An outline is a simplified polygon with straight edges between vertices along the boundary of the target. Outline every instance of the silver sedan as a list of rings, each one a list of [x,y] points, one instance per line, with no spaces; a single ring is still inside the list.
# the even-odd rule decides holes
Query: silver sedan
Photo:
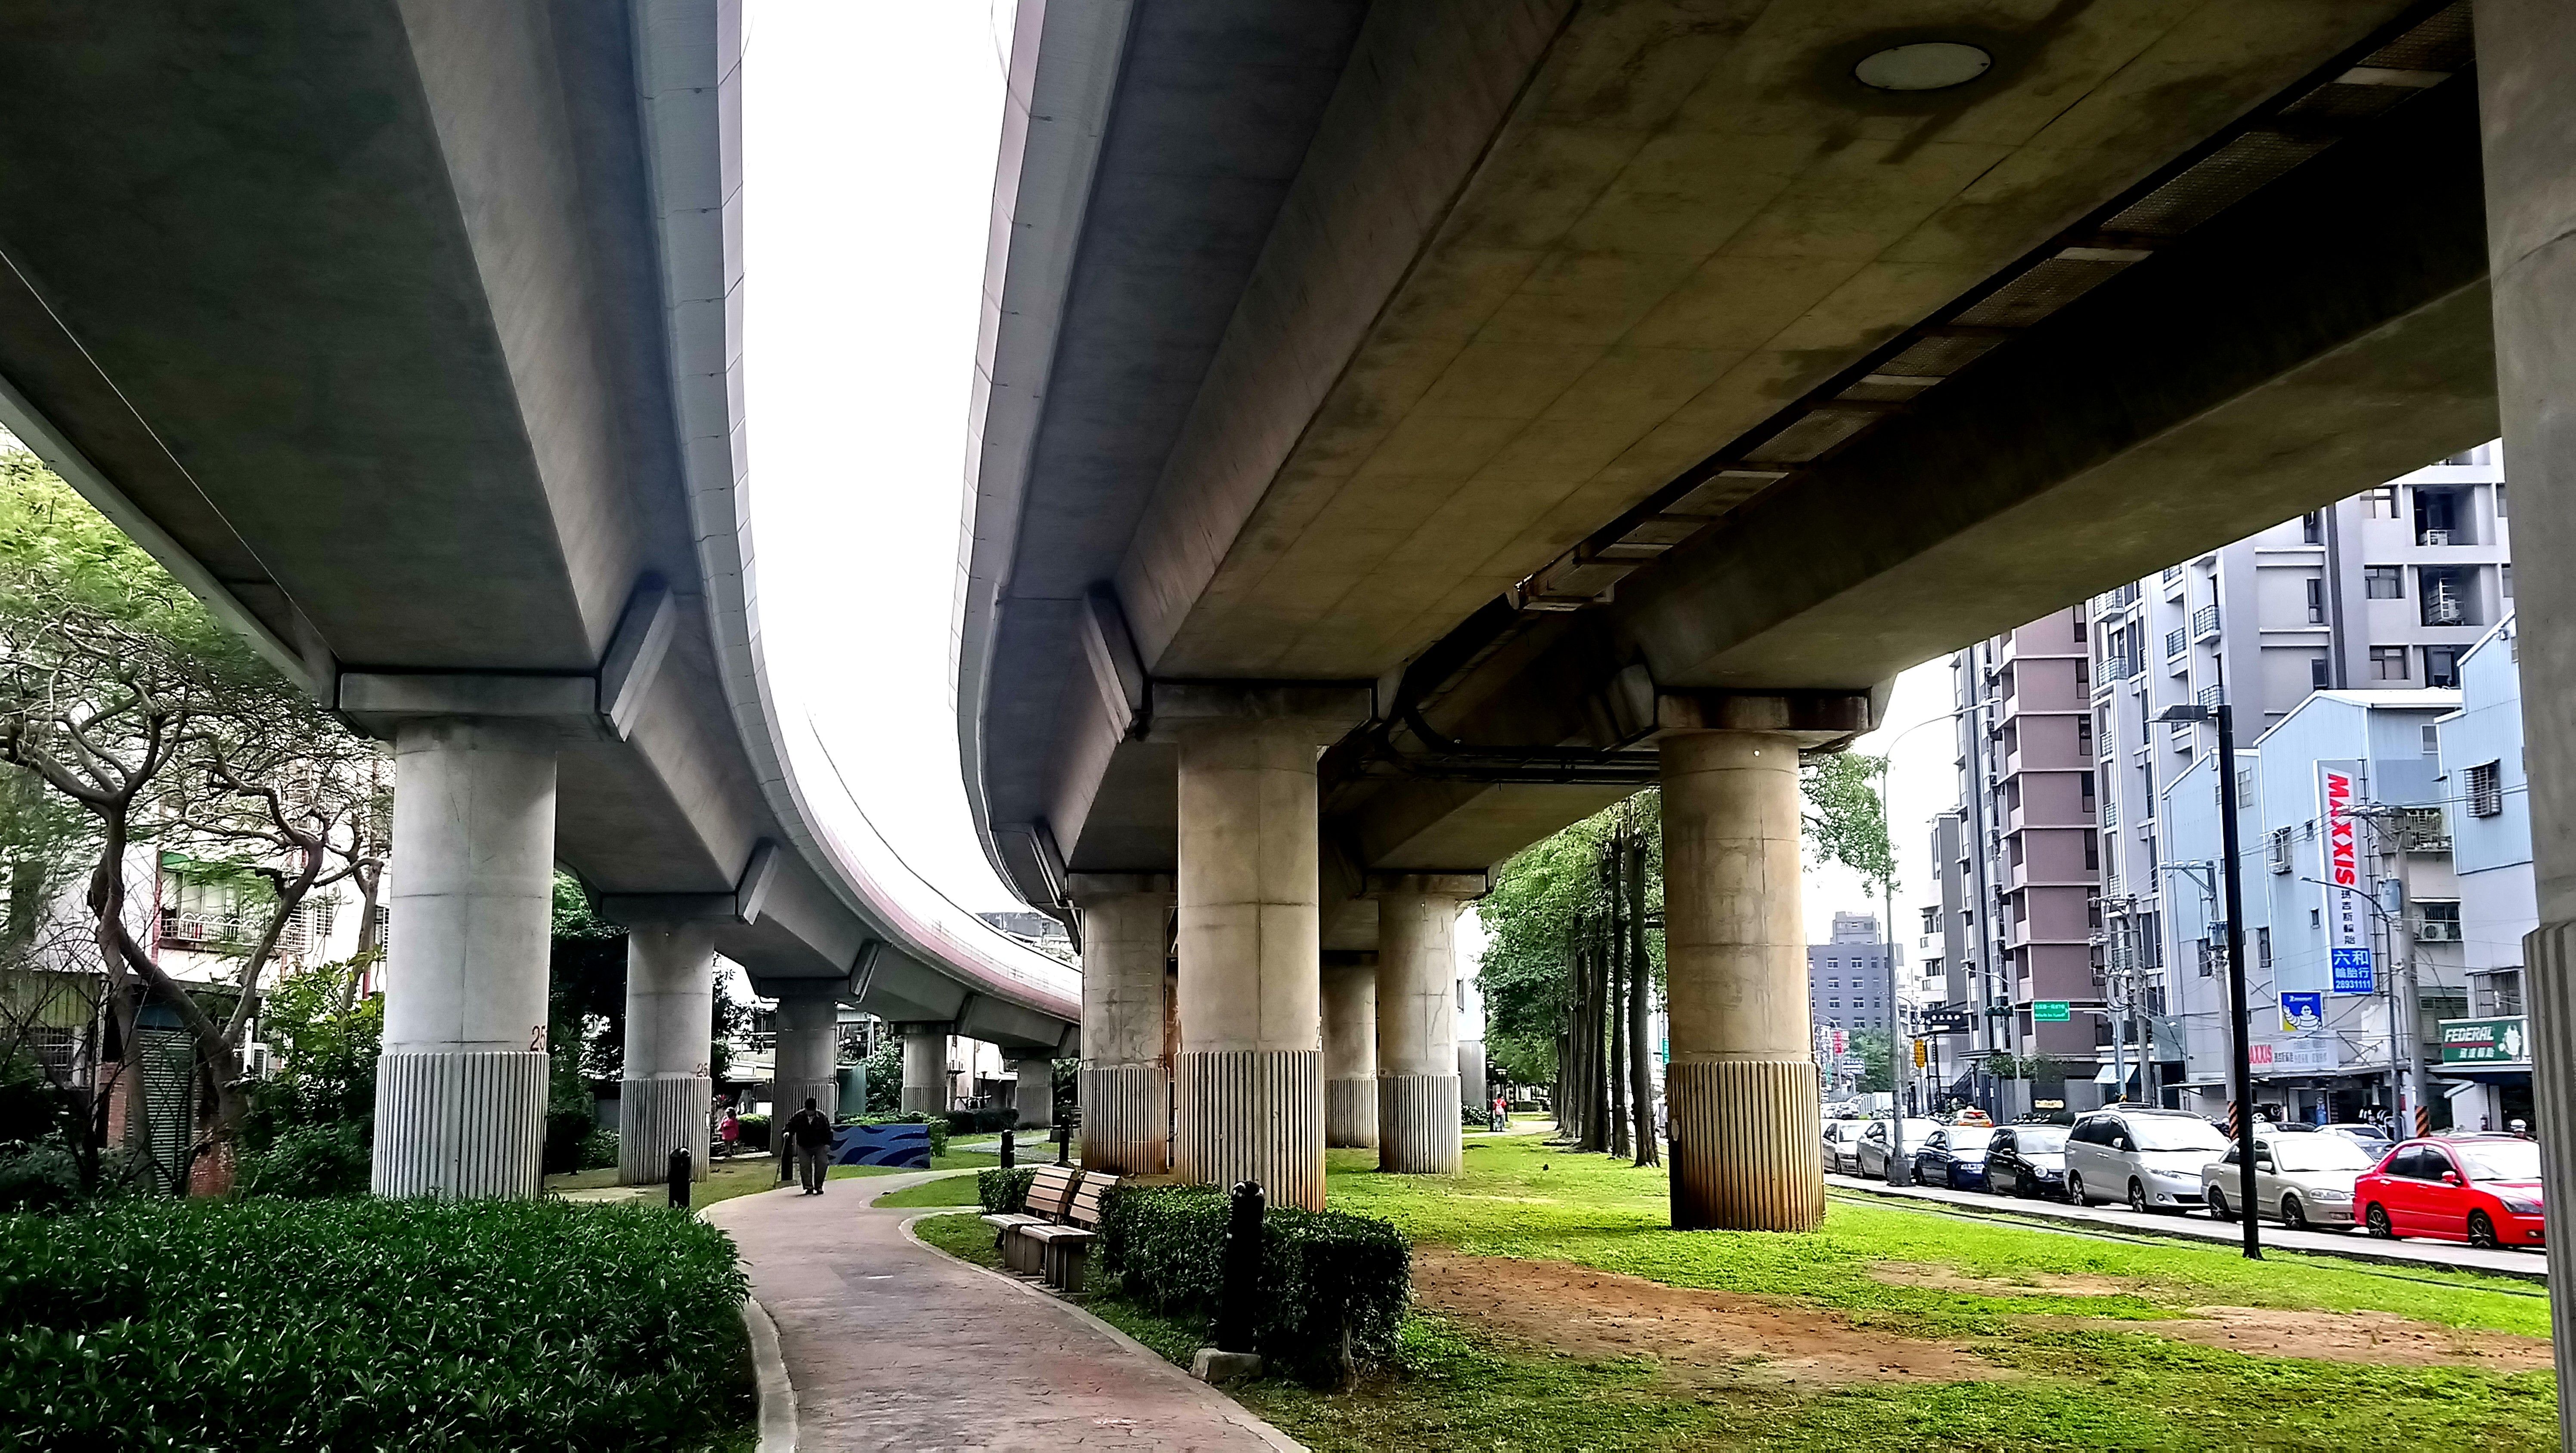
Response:
[[[2353,1191],[2356,1177],[2376,1164],[2377,1157],[2350,1139],[2334,1134],[2306,1133],[2263,1136],[2256,1140],[2256,1191],[2258,1214],[2275,1217],[2293,1230],[2314,1225],[2349,1227],[2353,1220]],[[2242,1197],[2239,1149],[2231,1144],[2224,1157],[2203,1167],[2202,1180],[2212,1215],[2231,1220]]]

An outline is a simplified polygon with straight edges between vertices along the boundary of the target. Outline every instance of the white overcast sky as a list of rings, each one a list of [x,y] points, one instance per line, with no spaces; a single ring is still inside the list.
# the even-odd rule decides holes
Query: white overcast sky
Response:
[[[807,709],[871,822],[919,874],[969,910],[1017,907],[975,844],[958,772],[948,659],[978,309],[1013,7],[1010,0],[753,0],[745,40],[746,387],[759,616],[770,673],[784,709]],[[1900,743],[1895,784],[1900,924],[1910,924],[1927,879],[1926,820],[1951,794],[1949,733],[1936,725]],[[1811,869],[1804,898],[1810,941],[1820,941],[1835,909],[1879,910],[1847,871]],[[1891,733],[1948,709],[1945,665],[1907,673],[1889,710]],[[836,810],[832,774],[818,761],[798,772],[819,811]]]

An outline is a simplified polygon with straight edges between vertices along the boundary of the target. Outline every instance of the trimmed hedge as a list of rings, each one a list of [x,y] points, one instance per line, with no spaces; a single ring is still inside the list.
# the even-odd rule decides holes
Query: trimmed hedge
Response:
[[[1014,1214],[1024,1212],[1027,1194],[1036,1172],[1034,1167],[1017,1167],[1006,1169],[995,1167],[979,1171],[977,1181],[979,1198],[985,1213]]]
[[[665,1209],[542,1202],[252,1199],[131,1202],[104,1213],[0,1217],[0,1423],[10,1447],[36,1450],[346,1448],[688,1449],[747,1421],[753,1403],[740,1309],[747,1287],[728,1238],[694,1217]]]
[[[946,1111],[945,1120],[950,1133],[958,1135],[997,1133],[1018,1128],[1018,1110],[1014,1107],[988,1108]]]
[[[1259,1305],[1253,1318],[1257,1345],[1265,1360],[1312,1383],[1340,1383],[1361,1363],[1390,1361],[1409,1294],[1409,1245],[1389,1221],[1351,1214],[1274,1206],[1265,1215]],[[1222,1296],[1222,1255],[1229,1208],[1225,1194],[1213,1188],[1162,1186],[1114,1189],[1103,1209],[1100,1248],[1103,1267],[1119,1276],[1122,1291],[1158,1311],[1214,1319]]]

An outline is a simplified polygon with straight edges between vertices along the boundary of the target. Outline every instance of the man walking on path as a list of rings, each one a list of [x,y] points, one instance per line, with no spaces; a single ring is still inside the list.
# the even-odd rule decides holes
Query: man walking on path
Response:
[[[786,1121],[785,1130],[799,1171],[803,1195],[821,1195],[823,1190],[833,1130],[830,1120],[819,1112],[815,1098],[807,1098],[803,1109]]]

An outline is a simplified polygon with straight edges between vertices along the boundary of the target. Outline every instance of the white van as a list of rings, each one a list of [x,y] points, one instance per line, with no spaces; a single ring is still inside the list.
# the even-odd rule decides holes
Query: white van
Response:
[[[2172,1211],[2204,1205],[2203,1166],[2227,1149],[2227,1137],[2202,1117],[2186,1112],[2127,1106],[2091,1112],[2078,1119],[2064,1147],[2068,1199],[2079,1206],[2101,1201],[2125,1201],[2133,1211]]]

